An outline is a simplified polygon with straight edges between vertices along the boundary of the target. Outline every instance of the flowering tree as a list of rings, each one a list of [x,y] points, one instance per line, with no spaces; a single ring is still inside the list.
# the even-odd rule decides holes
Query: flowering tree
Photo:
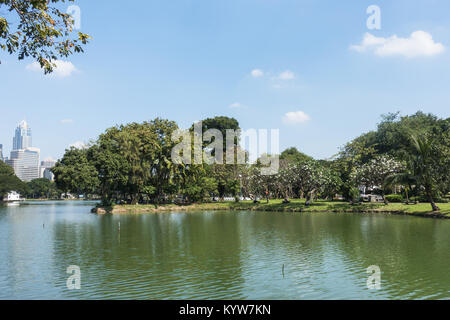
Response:
[[[370,188],[377,187],[382,191],[384,201],[387,203],[384,192],[384,183],[386,179],[394,174],[404,171],[405,165],[391,157],[386,155],[382,155],[374,158],[368,162],[364,164],[357,166],[354,170],[352,174],[352,178],[354,182],[360,185]]]

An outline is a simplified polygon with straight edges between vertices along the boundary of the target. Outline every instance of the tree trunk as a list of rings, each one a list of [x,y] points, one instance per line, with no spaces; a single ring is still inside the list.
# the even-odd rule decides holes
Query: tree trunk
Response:
[[[136,194],[132,194],[131,197],[131,205],[135,205],[138,204],[139,196]]]
[[[427,189],[426,192],[429,199],[429,201],[432,207],[433,212],[437,212],[441,210],[440,209],[436,204],[434,201],[431,190],[429,188],[425,188]]]
[[[384,190],[383,190],[382,195],[385,206],[386,205],[390,204],[389,203],[386,198]]]

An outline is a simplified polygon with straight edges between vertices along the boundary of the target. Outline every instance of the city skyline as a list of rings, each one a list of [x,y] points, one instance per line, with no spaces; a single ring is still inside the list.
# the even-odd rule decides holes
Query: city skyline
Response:
[[[33,147],[32,140],[32,132],[31,128],[25,120],[23,120],[17,125],[13,139],[13,147],[8,157],[3,157],[3,145],[0,143],[0,160],[12,167],[17,177],[23,181],[30,181],[39,178],[45,178],[51,181],[54,181],[54,175],[51,171],[56,162],[53,158],[49,157],[42,161],[40,157],[40,149]]]

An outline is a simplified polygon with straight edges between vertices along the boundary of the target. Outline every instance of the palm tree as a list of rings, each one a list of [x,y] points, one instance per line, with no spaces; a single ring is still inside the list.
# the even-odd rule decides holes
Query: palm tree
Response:
[[[407,191],[412,190],[412,189],[414,185],[417,185],[417,182],[418,178],[414,175],[407,171],[406,172],[398,173],[387,177],[384,183],[384,188],[401,185],[405,188],[406,199],[406,203],[409,204],[409,192]]]
[[[420,185],[425,189],[425,193],[428,198],[434,212],[441,210],[434,201],[433,196],[433,188],[435,185],[435,180],[433,174],[434,169],[433,148],[432,141],[426,137],[418,137],[412,134],[411,138],[413,143],[412,163],[414,174],[417,178],[418,185]]]

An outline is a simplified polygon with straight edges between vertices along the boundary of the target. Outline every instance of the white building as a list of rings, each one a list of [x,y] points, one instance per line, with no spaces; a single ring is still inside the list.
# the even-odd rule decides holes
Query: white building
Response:
[[[13,192],[8,193],[6,197],[4,199],[5,202],[9,202],[18,201],[22,200],[20,198],[20,194],[15,191],[11,191]]]
[[[15,131],[15,134],[13,138],[13,149],[8,160],[4,162],[13,168],[16,176],[23,181],[27,182],[40,177],[40,149],[32,147],[32,138],[31,129],[26,121],[21,121]]]
[[[40,167],[39,163],[40,157],[40,150],[37,148],[30,148],[11,151],[11,157],[5,162],[13,168],[15,173],[17,177],[23,181],[28,182],[32,180],[40,177]]]
[[[40,169],[40,178],[45,178],[51,181],[54,181],[54,175],[51,171],[51,169],[55,166],[56,162],[56,161],[50,158],[48,158],[41,162]]]

